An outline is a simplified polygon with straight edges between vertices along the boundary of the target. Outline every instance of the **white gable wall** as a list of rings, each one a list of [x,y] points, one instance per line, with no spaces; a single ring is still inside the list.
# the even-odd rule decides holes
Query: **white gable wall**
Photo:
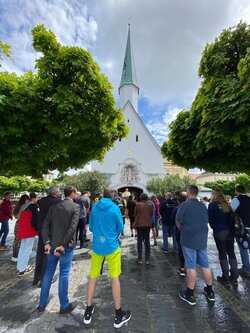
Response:
[[[146,174],[164,174],[163,158],[159,147],[153,138],[140,119],[137,113],[129,102],[127,102],[123,110],[126,123],[130,130],[128,137],[116,142],[114,148],[107,153],[103,165],[96,162],[92,164],[92,169],[107,173],[117,173],[119,170],[119,163],[129,157],[136,159],[140,163],[142,172]],[[136,140],[136,136],[138,136],[138,143]]]

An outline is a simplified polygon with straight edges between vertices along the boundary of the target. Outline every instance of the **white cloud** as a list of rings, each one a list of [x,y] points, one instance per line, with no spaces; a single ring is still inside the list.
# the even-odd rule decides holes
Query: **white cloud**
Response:
[[[56,34],[58,41],[64,45],[78,45],[89,50],[96,41],[98,30],[98,26],[96,20],[89,15],[87,6],[84,0],[80,1],[74,0],[69,1],[63,0],[38,0],[6,1],[0,0],[0,23],[1,39],[11,45],[12,49],[12,56],[15,62],[14,64],[8,61],[4,62],[3,66],[3,70],[11,70],[20,73],[29,69],[33,71],[35,60],[39,55],[33,50],[31,32],[32,28],[38,24],[44,24],[46,28],[50,29]]]
[[[167,139],[169,131],[169,126],[173,120],[175,120],[178,113],[183,110],[177,107],[172,107],[174,108],[169,107],[167,111],[163,114],[162,119],[160,119],[156,121],[152,120],[148,122],[145,124],[155,139],[158,143],[160,145]]]

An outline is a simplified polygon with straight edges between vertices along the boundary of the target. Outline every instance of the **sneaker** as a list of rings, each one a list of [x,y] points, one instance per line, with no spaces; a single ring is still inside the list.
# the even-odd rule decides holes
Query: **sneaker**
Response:
[[[146,260],[146,265],[150,265],[150,261],[148,260]]]
[[[143,261],[139,259],[137,259],[136,262],[137,264],[142,265],[143,263]]]
[[[160,249],[165,253],[169,253],[167,252],[169,251],[163,248]]]
[[[224,277],[218,276],[217,277],[217,281],[226,287],[229,288],[230,286],[229,280],[225,279]]]
[[[0,251],[4,251],[8,250],[8,247],[5,245],[1,245],[0,247]]]
[[[91,323],[93,312],[94,314],[94,309],[93,305],[91,306],[86,308],[84,315],[84,324],[88,324],[87,325]]]
[[[206,287],[204,287],[204,293],[207,297],[209,301],[215,301],[215,298],[213,290],[209,291],[208,292],[208,288]]]
[[[245,276],[250,277],[250,272],[245,271],[243,268],[239,268],[241,269],[238,269],[238,274]]]
[[[18,277],[22,277],[27,275],[31,273],[32,273],[33,269],[31,266],[28,267],[24,270],[26,271],[20,272],[17,273]]]
[[[37,310],[39,313],[43,313],[45,310],[46,309],[46,305],[44,306],[39,306],[38,305]]]
[[[195,295],[188,295],[186,294],[186,290],[181,290],[179,293],[179,297],[183,300],[187,302],[187,303],[191,305],[195,305],[196,304],[196,300],[194,296]]]
[[[60,309],[59,313],[60,315],[67,314],[71,313],[76,307],[77,306],[77,302],[75,301],[71,303],[70,302],[67,308],[65,309]]]
[[[84,242],[89,242],[91,240],[88,238],[84,238]]]
[[[114,326],[115,328],[119,328],[121,327],[131,319],[131,314],[130,310],[125,310],[127,311],[122,311],[122,314],[120,315],[116,315],[115,317]]]
[[[81,244],[79,248],[82,249],[83,248],[87,248],[89,246],[86,244]]]
[[[186,275],[186,273],[184,269],[179,269],[178,272],[181,277],[185,277]]]
[[[17,262],[18,260],[18,258],[14,257],[12,257],[11,260],[13,262]]]

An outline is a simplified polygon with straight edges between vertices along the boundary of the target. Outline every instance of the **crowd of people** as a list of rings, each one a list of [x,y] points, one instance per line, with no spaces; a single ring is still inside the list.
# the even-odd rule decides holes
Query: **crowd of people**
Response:
[[[93,301],[97,279],[102,273],[104,261],[107,261],[115,310],[114,328],[119,328],[131,319],[131,314],[130,310],[123,310],[121,306],[121,289],[119,277],[121,273],[121,239],[124,235],[124,226],[127,218],[130,222],[130,236],[137,238],[137,265],[143,265],[143,251],[146,265],[150,265],[150,236],[152,232],[153,245],[158,246],[160,234],[160,225],[162,229],[162,251],[167,254],[171,248],[178,254],[180,276],[187,278],[187,287],[179,292],[179,297],[190,305],[195,305],[196,266],[200,265],[205,283],[204,292],[210,302],[215,302],[212,274],[209,264],[207,249],[207,244],[209,225],[213,231],[213,235],[217,249],[222,273],[216,279],[226,287],[237,286],[239,273],[249,278],[250,274],[249,251],[250,215],[250,199],[243,186],[237,186],[235,190],[236,195],[230,203],[223,193],[217,189],[213,190],[211,199],[204,202],[198,199],[198,187],[194,185],[189,185],[185,193],[178,192],[174,194],[167,192],[164,199],[160,202],[155,194],[149,197],[147,193],[142,193],[138,202],[128,188],[122,193],[110,188],[105,189],[101,195],[90,203],[91,192],[87,191],[82,194],[74,186],[67,186],[64,190],[65,199],[61,201],[61,194],[58,186],[51,186],[46,197],[38,200],[37,193],[23,194],[15,206],[11,204],[12,192],[6,192],[0,206],[0,251],[7,251],[6,241],[9,231],[9,220],[15,217],[16,221],[14,230],[13,255],[11,260],[17,263],[17,273],[20,278],[32,273],[33,269],[29,262],[35,239],[38,236],[37,253],[33,280],[33,284],[41,287],[40,300],[37,309],[40,313],[44,312],[49,301],[49,294],[51,285],[55,280],[54,275],[59,261],[59,286],[58,291],[60,303],[60,315],[72,312],[76,308],[77,302],[69,302],[68,295],[68,287],[74,248],[79,240],[80,248],[88,247],[87,228],[93,234],[91,264],[87,289],[87,305],[84,315],[84,324],[90,325],[94,311]],[[236,215],[242,222],[244,231],[244,247],[242,240],[236,237],[234,223]],[[239,269],[234,248],[237,239],[243,267]]]

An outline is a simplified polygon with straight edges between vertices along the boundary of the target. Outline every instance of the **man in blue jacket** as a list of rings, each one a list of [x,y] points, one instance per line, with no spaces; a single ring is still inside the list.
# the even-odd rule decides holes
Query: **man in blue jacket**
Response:
[[[131,314],[129,310],[125,311],[121,310],[121,290],[119,277],[121,273],[121,250],[119,244],[118,237],[123,231],[123,219],[119,207],[111,200],[114,198],[115,190],[108,188],[104,190],[103,197],[98,203],[93,206],[90,217],[89,225],[89,229],[93,234],[93,247],[91,265],[87,290],[87,307],[84,316],[84,324],[90,324],[92,319],[92,315],[94,311],[93,302],[94,293],[95,293],[96,280],[101,274],[104,261],[107,261],[109,273],[112,283],[112,292],[115,308],[115,318],[114,327],[118,328],[122,327],[124,323],[128,322],[131,318]]]

